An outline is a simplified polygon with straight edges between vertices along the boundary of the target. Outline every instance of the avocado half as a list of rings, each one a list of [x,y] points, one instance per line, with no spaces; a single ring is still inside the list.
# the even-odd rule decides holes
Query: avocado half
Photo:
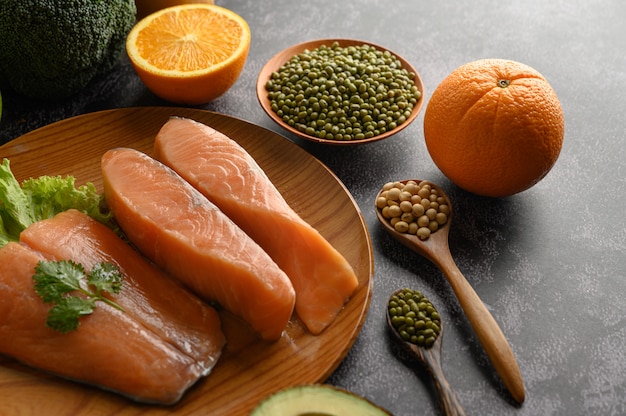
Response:
[[[346,390],[330,385],[315,384],[296,386],[281,390],[269,396],[260,402],[248,416],[341,416],[348,415],[371,416],[392,416],[390,413],[366,399]]]

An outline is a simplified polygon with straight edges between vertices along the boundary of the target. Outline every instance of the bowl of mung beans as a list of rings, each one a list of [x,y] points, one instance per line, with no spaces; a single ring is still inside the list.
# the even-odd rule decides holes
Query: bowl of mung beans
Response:
[[[369,143],[390,137],[408,126],[417,116],[422,108],[424,87],[421,78],[412,65],[400,56],[376,44],[354,39],[321,39],[298,44],[279,52],[269,60],[259,73],[256,90],[259,103],[271,119],[288,131],[305,140],[332,145],[353,145]]]

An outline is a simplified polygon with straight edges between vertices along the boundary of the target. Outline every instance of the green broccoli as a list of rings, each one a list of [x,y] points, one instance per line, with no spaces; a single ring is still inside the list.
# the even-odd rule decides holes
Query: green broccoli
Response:
[[[80,91],[95,77],[111,70],[117,63],[124,49],[126,36],[136,21],[136,8],[134,0],[1,0],[0,11],[0,79],[20,94],[36,99],[57,99],[67,97]]]

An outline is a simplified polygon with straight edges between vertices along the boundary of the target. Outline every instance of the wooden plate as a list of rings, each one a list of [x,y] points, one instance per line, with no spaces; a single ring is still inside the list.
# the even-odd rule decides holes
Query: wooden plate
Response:
[[[27,415],[53,414],[58,415],[98,414],[134,415],[139,414],[165,414],[246,415],[259,400],[278,389],[297,384],[322,382],[334,371],[353,344],[363,324],[369,305],[372,290],[373,256],[371,241],[364,219],[356,203],[337,177],[318,160],[292,142],[268,130],[235,118],[200,110],[176,108],[157,107],[120,109],[88,114],[61,121],[31,132],[1,147],[0,158],[10,159],[12,169],[18,180],[45,175],[73,175],[78,186],[90,180],[102,191],[100,158],[105,150],[116,147],[131,147],[151,154],[154,137],[162,125],[173,115],[188,117],[212,126],[237,141],[250,152],[294,209],[332,243],[351,263],[359,279],[360,287],[331,326],[319,336],[309,335],[296,317],[292,319],[283,337],[275,343],[261,342],[233,316],[222,314],[228,345],[213,373],[198,382],[176,406],[158,407],[138,404],[115,394],[65,380],[28,368],[5,356],[0,356],[0,413]]]
[[[264,66],[258,75],[256,88],[257,98],[262,108],[273,121],[286,130],[303,139],[318,143],[340,146],[348,146],[359,145],[381,140],[391,137],[410,125],[416,118],[420,112],[424,102],[424,85],[418,72],[405,58],[379,45],[369,42],[353,39],[319,39],[297,44],[281,51],[272,57]],[[271,103],[265,86],[272,74],[278,70],[293,57],[300,54],[306,50],[313,50],[323,45],[330,47],[335,41],[342,47],[369,45],[380,51],[389,51],[400,61],[402,68],[415,74],[414,82],[417,89],[421,92],[422,96],[414,106],[412,112],[405,122],[393,129],[370,138],[358,140],[349,140],[345,141],[319,138],[305,133],[287,124],[271,109]]]

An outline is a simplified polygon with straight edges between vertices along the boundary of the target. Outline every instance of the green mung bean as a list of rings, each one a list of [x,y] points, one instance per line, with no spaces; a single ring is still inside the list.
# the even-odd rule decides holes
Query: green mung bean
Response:
[[[414,82],[415,74],[404,69],[397,57],[387,51],[381,51],[370,45],[340,46],[338,41],[329,46],[324,45],[312,50],[306,50],[292,58],[271,75],[265,86],[271,105],[271,109],[289,125],[308,135],[335,140],[360,140],[373,137],[394,129],[406,122],[416,104],[422,97]],[[320,119],[329,121],[320,124]],[[349,121],[349,131],[346,125]]]
[[[431,347],[441,332],[441,324],[440,317],[436,310],[428,298],[419,291],[405,288],[392,296],[388,303],[388,311],[391,323],[394,328],[404,340],[427,348]]]

